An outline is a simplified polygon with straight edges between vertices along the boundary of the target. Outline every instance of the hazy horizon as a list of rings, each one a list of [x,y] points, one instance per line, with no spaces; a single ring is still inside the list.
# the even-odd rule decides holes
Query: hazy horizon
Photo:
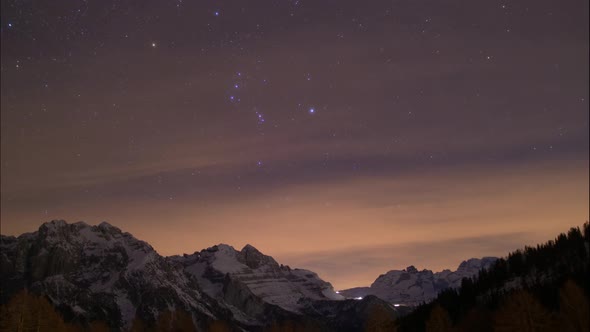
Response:
[[[413,264],[418,270],[427,269],[437,273],[446,269],[455,270],[462,261],[472,258],[495,257],[505,257],[510,252],[529,246],[535,246],[553,239],[560,233],[564,233],[572,227],[581,227],[583,222],[578,225],[572,225],[546,238],[542,238],[542,233],[537,233],[525,243],[518,243],[519,240],[523,240],[525,234],[509,234],[499,235],[496,240],[503,238],[503,247],[489,248],[489,241],[484,238],[459,239],[459,241],[453,241],[437,243],[420,243],[397,246],[393,245],[384,247],[365,247],[347,248],[339,252],[333,252],[327,251],[296,254],[287,254],[274,255],[252,243],[246,243],[240,245],[224,242],[214,243],[186,251],[173,253],[163,252],[153,244],[154,241],[136,236],[135,232],[120,228],[117,224],[106,221],[90,222],[82,220],[74,221],[64,220],[70,224],[81,221],[93,226],[106,222],[131,234],[138,239],[148,243],[161,255],[167,257],[186,254],[191,254],[219,244],[227,244],[239,251],[247,244],[252,245],[264,254],[272,257],[280,264],[287,265],[293,268],[301,268],[310,270],[317,273],[323,279],[331,283],[335,290],[339,290],[357,287],[368,287],[380,275],[392,270],[402,270]],[[441,248],[449,248],[447,247],[460,246],[466,249],[473,249],[482,254],[473,256],[456,259],[456,257],[445,257],[441,260]],[[354,267],[367,266],[366,259],[378,259],[381,264],[374,264],[361,275],[353,274]],[[334,265],[334,257],[344,253],[358,255],[352,257],[352,261],[339,261]],[[382,252],[387,249],[396,250],[393,255],[371,255],[372,252]],[[1,234],[5,236],[16,236],[37,231],[37,229],[19,234],[5,234],[2,230]],[[421,261],[422,265],[411,262],[414,259]],[[421,249],[420,256],[416,254],[415,249]],[[417,259],[422,255],[429,256],[428,258]],[[386,265],[391,260],[391,266]],[[506,247],[507,251],[501,251]],[[337,268],[331,270],[331,266]],[[349,277],[351,273],[354,278]],[[400,247],[404,250],[399,251]]]

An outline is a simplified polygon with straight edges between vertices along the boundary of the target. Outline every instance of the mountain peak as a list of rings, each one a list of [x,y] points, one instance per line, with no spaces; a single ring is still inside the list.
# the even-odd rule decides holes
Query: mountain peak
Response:
[[[69,227],[79,229],[89,227],[94,227],[83,221],[79,221],[74,223],[69,223],[65,220],[61,219],[52,220],[44,223],[39,227],[48,230],[61,229],[59,228]],[[113,228],[116,229],[119,229],[104,221],[97,226],[97,227],[107,229]]]
[[[43,234],[44,236],[59,237],[57,238],[63,237],[67,237],[73,225],[68,224],[65,220],[51,220],[53,221],[46,222],[41,225],[38,230],[39,234]]]
[[[50,228],[48,229],[63,227],[68,225],[68,223],[64,220],[61,219],[57,220],[52,220],[48,222],[43,223],[41,226],[41,227]]]
[[[121,230],[105,221],[102,221],[97,227],[102,230],[105,231],[113,232],[117,233],[121,233]]]
[[[247,243],[240,252],[243,263],[252,269],[256,269],[263,265],[268,265],[274,268],[278,268],[278,264],[272,257],[265,255],[253,246]]]
[[[223,253],[229,253],[234,254],[232,253],[238,252],[232,246],[227,244],[221,243],[214,245],[204,250],[211,252],[217,252],[219,251]]]
[[[497,258],[493,257],[484,257],[480,259],[476,258],[472,258],[461,262],[457,270],[472,269],[476,269],[478,270],[482,268],[488,268],[491,264],[497,260]]]
[[[241,250],[242,253],[249,252],[261,252],[258,249],[253,246],[249,244],[246,244]]]

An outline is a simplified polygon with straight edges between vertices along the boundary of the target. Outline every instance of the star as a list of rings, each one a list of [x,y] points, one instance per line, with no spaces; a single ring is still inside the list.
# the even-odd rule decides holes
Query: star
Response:
[[[151,45],[152,48],[154,48],[158,45],[154,42],[152,42]]]
[[[313,107],[309,109],[308,112],[308,113],[313,114],[315,113],[315,109]]]
[[[257,110],[255,113],[257,116],[259,124],[261,124],[265,122],[265,120],[262,113],[259,113]]]

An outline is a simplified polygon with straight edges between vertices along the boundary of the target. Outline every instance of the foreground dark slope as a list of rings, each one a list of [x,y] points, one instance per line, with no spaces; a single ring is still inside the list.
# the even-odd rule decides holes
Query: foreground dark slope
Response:
[[[498,260],[487,270],[481,270],[476,278],[463,280],[461,288],[445,290],[432,302],[420,306],[410,314],[397,320],[397,328],[401,331],[533,331],[590,331],[590,309],[588,303],[590,296],[590,228],[587,221],[581,229],[573,228],[566,234],[560,234],[556,239],[535,247],[528,247],[509,254],[507,258]]]
[[[82,222],[71,224],[61,221],[52,221],[41,226],[37,232],[24,234],[18,237],[1,236],[0,249],[2,312],[1,331],[9,331],[21,328],[23,309],[30,313],[27,324],[47,330],[47,325],[34,317],[41,317],[39,301],[45,301],[56,307],[65,320],[74,324],[73,328],[83,329],[99,322],[113,330],[145,330],[146,326],[157,331],[178,330],[264,331],[269,330],[342,331],[389,330],[396,312],[391,305],[375,297],[367,297],[361,301],[345,300],[334,292],[330,284],[322,280],[314,272],[282,266],[250,245],[239,251],[227,245],[214,246],[191,255],[162,257],[148,244],[106,223],[93,227]],[[63,330],[54,325],[48,330]]]

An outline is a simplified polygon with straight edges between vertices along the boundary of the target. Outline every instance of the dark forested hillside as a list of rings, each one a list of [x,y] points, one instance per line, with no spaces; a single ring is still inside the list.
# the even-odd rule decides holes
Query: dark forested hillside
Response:
[[[555,240],[511,253],[505,258],[497,260],[490,269],[480,271],[478,277],[471,279],[464,279],[459,289],[450,289],[443,292],[432,302],[420,306],[414,311],[397,322],[400,331],[553,331],[557,326],[562,331],[590,331],[590,309],[588,303],[590,297],[589,272],[590,244],[590,227],[587,221],[581,229],[572,227],[567,234],[560,234]]]

